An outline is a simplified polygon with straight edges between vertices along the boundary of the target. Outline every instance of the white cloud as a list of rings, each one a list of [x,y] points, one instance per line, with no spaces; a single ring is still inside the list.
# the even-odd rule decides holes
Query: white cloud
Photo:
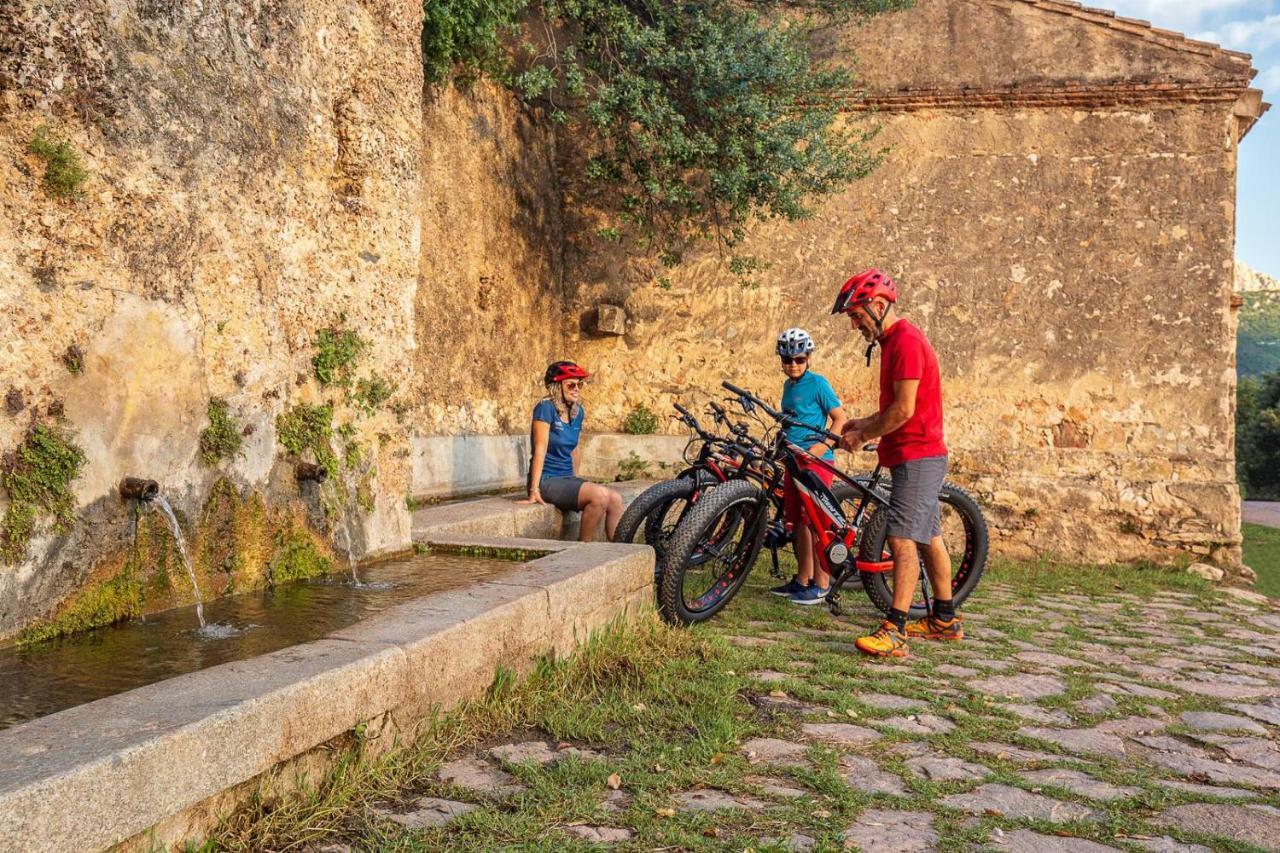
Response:
[[[1261,4],[1258,0],[1098,0],[1097,5],[1112,9],[1120,15],[1148,20],[1159,27],[1184,31],[1200,29],[1208,16],[1244,8],[1258,9]]]
[[[1280,14],[1273,14],[1257,20],[1240,20],[1228,22],[1210,31],[1197,34],[1195,38],[1219,44],[1230,49],[1259,52],[1264,51],[1280,43]]]
[[[1263,70],[1252,82],[1252,87],[1262,89],[1264,93],[1271,98],[1280,97],[1280,65],[1276,65]]]

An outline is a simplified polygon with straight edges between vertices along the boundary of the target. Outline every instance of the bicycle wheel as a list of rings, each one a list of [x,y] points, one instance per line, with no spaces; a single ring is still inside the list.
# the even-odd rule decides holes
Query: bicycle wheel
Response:
[[[656,552],[655,573],[660,569],[666,548],[666,542],[687,511],[696,492],[707,487],[698,485],[693,477],[684,477],[656,484],[647,489],[631,502],[618,522],[613,541],[618,542],[649,544]]]
[[[957,608],[967,599],[977,585],[987,563],[989,534],[985,518],[978,504],[965,490],[951,483],[944,483],[940,496],[943,536],[952,564],[952,597]],[[860,535],[859,560],[876,561],[893,559],[887,541],[888,512],[883,509],[871,514]],[[892,608],[893,592],[893,573],[860,572],[864,588],[874,605],[886,615]],[[918,587],[909,612],[911,618],[922,618],[926,613],[922,590]],[[927,588],[928,582],[922,559],[920,585]]]
[[[715,487],[694,504],[668,541],[659,588],[659,612],[671,624],[686,625],[707,620],[721,610],[741,588],[760,551],[765,531],[767,495],[748,481],[732,481]]]

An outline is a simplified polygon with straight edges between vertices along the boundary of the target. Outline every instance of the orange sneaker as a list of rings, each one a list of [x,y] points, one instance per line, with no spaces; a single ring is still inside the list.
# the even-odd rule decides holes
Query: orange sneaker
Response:
[[[878,630],[869,635],[858,638],[855,642],[856,647],[864,654],[875,656],[894,657],[904,657],[908,656],[907,643],[907,635],[899,630],[894,623],[885,620]]]
[[[949,621],[940,620],[931,614],[917,621],[907,623],[905,627],[905,634],[911,638],[950,641],[960,641],[964,635],[961,615],[957,614]]]

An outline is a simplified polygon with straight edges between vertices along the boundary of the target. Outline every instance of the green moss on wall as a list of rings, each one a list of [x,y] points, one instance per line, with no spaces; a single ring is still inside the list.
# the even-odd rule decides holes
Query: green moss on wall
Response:
[[[16,638],[19,645],[31,644],[81,632],[138,616],[143,612],[144,598],[144,583],[136,576],[132,566],[126,566],[126,570],[117,576],[83,590],[69,606],[48,622],[26,629]]]
[[[234,460],[242,454],[243,443],[242,428],[232,414],[226,401],[215,397],[209,401],[207,409],[208,424],[200,434],[199,441],[201,459],[206,465],[213,466],[223,460]]]
[[[68,530],[73,522],[75,503],[69,486],[80,473],[86,461],[83,451],[61,429],[38,423],[31,428],[20,446],[5,458],[0,468],[0,483],[8,494],[10,504],[0,525],[0,561],[11,564],[20,562],[42,516],[51,516],[53,529],[60,532]]]
[[[270,581],[273,585],[328,574],[334,572],[334,565],[318,544],[312,534],[303,527],[293,526],[279,530],[276,540],[276,549],[269,572]]]

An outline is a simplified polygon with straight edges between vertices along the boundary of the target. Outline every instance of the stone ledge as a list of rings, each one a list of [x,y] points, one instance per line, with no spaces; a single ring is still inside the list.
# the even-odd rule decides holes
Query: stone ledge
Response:
[[[252,779],[267,780],[278,766],[301,758],[363,723],[379,721],[388,742],[410,742],[425,715],[483,693],[499,665],[526,671],[539,656],[565,653],[592,631],[618,619],[634,619],[652,608],[652,551],[642,546],[535,542],[547,555],[515,568],[512,576],[408,602],[322,639],[244,661],[213,667],[55,714],[0,732],[0,838],[9,839],[6,850],[96,850],[133,839],[162,824],[180,827],[172,842],[209,827],[215,810],[200,806],[214,797],[223,812],[253,792]],[[550,508],[526,506],[519,512],[505,508],[514,527],[514,516]],[[453,535],[449,544],[488,544],[468,541]]]

